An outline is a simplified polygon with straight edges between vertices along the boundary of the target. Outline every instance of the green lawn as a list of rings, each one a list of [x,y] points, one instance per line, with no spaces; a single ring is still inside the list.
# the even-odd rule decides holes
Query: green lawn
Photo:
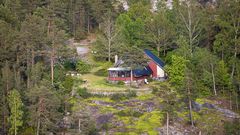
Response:
[[[108,66],[106,66],[106,63],[97,63],[92,69],[90,73],[84,74],[80,77],[82,80],[86,80],[86,83],[79,85],[80,87],[84,87],[88,89],[90,93],[91,92],[123,92],[127,90],[131,90],[144,91],[148,90],[148,87],[144,87],[137,89],[139,88],[134,88],[130,86],[123,85],[117,84],[112,84],[107,82],[107,75],[96,75],[96,71],[97,72],[100,70],[106,71],[108,68]]]

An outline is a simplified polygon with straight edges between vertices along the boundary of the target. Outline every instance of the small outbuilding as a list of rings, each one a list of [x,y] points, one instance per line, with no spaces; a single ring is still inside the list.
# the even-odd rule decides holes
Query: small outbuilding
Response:
[[[152,75],[150,76],[154,79],[159,80],[165,80],[166,78],[166,74],[164,70],[164,66],[165,66],[164,62],[158,57],[155,55],[149,50],[145,49],[144,51],[146,56],[151,60],[149,61],[148,65],[152,71]]]

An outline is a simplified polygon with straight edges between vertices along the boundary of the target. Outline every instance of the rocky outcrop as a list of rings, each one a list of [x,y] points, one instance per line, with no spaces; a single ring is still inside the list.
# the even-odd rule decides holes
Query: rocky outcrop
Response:
[[[206,102],[206,103],[201,104],[194,101],[192,101],[192,104],[194,111],[199,111],[204,108],[213,109],[214,109],[220,112],[226,117],[235,119],[240,118],[239,114],[236,113],[228,109],[222,108],[216,105],[209,103]]]

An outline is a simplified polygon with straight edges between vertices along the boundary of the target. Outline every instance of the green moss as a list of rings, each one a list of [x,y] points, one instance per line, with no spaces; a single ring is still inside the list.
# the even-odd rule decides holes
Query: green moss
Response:
[[[193,120],[196,122],[202,119],[201,118],[201,117],[199,113],[192,111]]]
[[[189,112],[190,111],[186,110],[182,112],[177,112],[178,117],[183,119],[185,122],[189,122],[190,120],[189,116]],[[194,111],[192,111],[192,113],[193,121],[196,122],[202,119],[201,118],[201,117],[199,113]]]
[[[142,101],[151,99],[155,96],[153,94],[144,94],[139,96],[135,99],[137,99]]]
[[[95,101],[93,100],[98,101],[111,102],[115,102],[108,97],[91,97],[85,100],[88,101]]]
[[[185,121],[189,121],[189,116],[188,118],[189,112],[187,111],[183,111],[181,112],[177,112],[177,116],[180,118],[181,118]]]
[[[125,116],[138,117],[142,116],[142,113],[137,111],[135,111],[132,109],[127,108],[127,109],[119,111],[116,113],[118,116],[123,116],[121,117]]]
[[[196,101],[197,103],[202,104],[206,103],[210,103],[214,104],[214,101],[209,100],[204,98],[197,98]]]
[[[136,122],[136,126],[135,128],[142,133],[147,133],[151,135],[157,134],[158,132],[156,130],[157,127],[161,127],[162,125],[163,118],[163,114],[161,112],[157,111],[154,111],[150,113],[145,113],[144,115],[140,117],[138,121]]]
[[[113,133],[116,135],[140,135],[137,133],[133,132],[121,133],[117,132],[119,133]]]
[[[129,130],[128,134],[130,133],[134,135],[136,134],[147,133],[150,135],[157,135],[158,133],[159,132],[155,129],[162,126],[163,117],[163,113],[162,113],[158,111],[154,111],[150,113],[145,113],[141,116],[138,118],[130,117],[126,116],[122,117],[121,116],[117,116],[119,121],[120,120],[123,121],[123,122],[128,131]],[[137,131],[135,132],[130,132],[132,131]]]
[[[118,110],[110,106],[104,106],[100,108],[100,112],[103,113],[111,113],[109,112],[114,113],[118,111]]]

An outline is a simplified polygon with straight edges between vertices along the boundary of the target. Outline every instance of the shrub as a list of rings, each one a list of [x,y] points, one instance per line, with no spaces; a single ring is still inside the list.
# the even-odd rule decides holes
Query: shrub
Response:
[[[130,90],[128,90],[127,97],[129,98],[134,97],[138,96],[137,95],[136,91]]]
[[[224,124],[225,134],[228,135],[239,135],[240,133],[240,121],[236,120],[232,122],[225,122]]]
[[[102,63],[98,66],[101,66],[101,69],[100,69],[94,73],[95,75],[100,76],[104,76],[104,77],[108,76],[108,70],[107,69],[112,66],[112,63],[110,62],[104,62],[106,63]]]
[[[118,81],[117,85],[118,84],[119,85],[123,85],[126,84],[122,81]]]
[[[20,133],[20,135],[34,135],[35,133],[34,129],[31,127],[29,127],[25,129],[24,128],[23,132]]]
[[[67,70],[76,70],[76,62],[68,60],[64,62],[64,68]]]
[[[63,85],[66,90],[66,91],[70,92],[72,89],[74,83],[74,79],[70,76],[66,76],[64,82],[63,80]]]
[[[81,60],[79,62],[78,60],[76,67],[77,71],[83,74],[85,74],[89,72],[90,72],[91,68],[91,65],[90,65],[85,62]]]
[[[126,98],[125,94],[119,93],[118,93],[111,95],[111,98],[110,99],[114,101],[118,101],[126,99]]]
[[[157,94],[158,92],[159,91],[157,87],[153,87],[152,90],[152,94]]]
[[[100,76],[108,76],[108,72],[107,69],[101,69],[97,71],[93,74],[95,75]]]
[[[86,88],[79,88],[77,91],[78,95],[83,98],[89,98],[91,95],[89,92],[88,93]]]
[[[118,116],[126,117],[127,116],[136,117],[137,118],[143,115],[144,114],[138,111],[131,110],[127,109],[128,110],[122,110],[116,113]]]
[[[119,101],[132,98],[132,97],[136,97],[137,96],[136,91],[128,90],[126,94],[120,93],[116,93],[110,96],[112,97],[110,99],[114,101]]]

